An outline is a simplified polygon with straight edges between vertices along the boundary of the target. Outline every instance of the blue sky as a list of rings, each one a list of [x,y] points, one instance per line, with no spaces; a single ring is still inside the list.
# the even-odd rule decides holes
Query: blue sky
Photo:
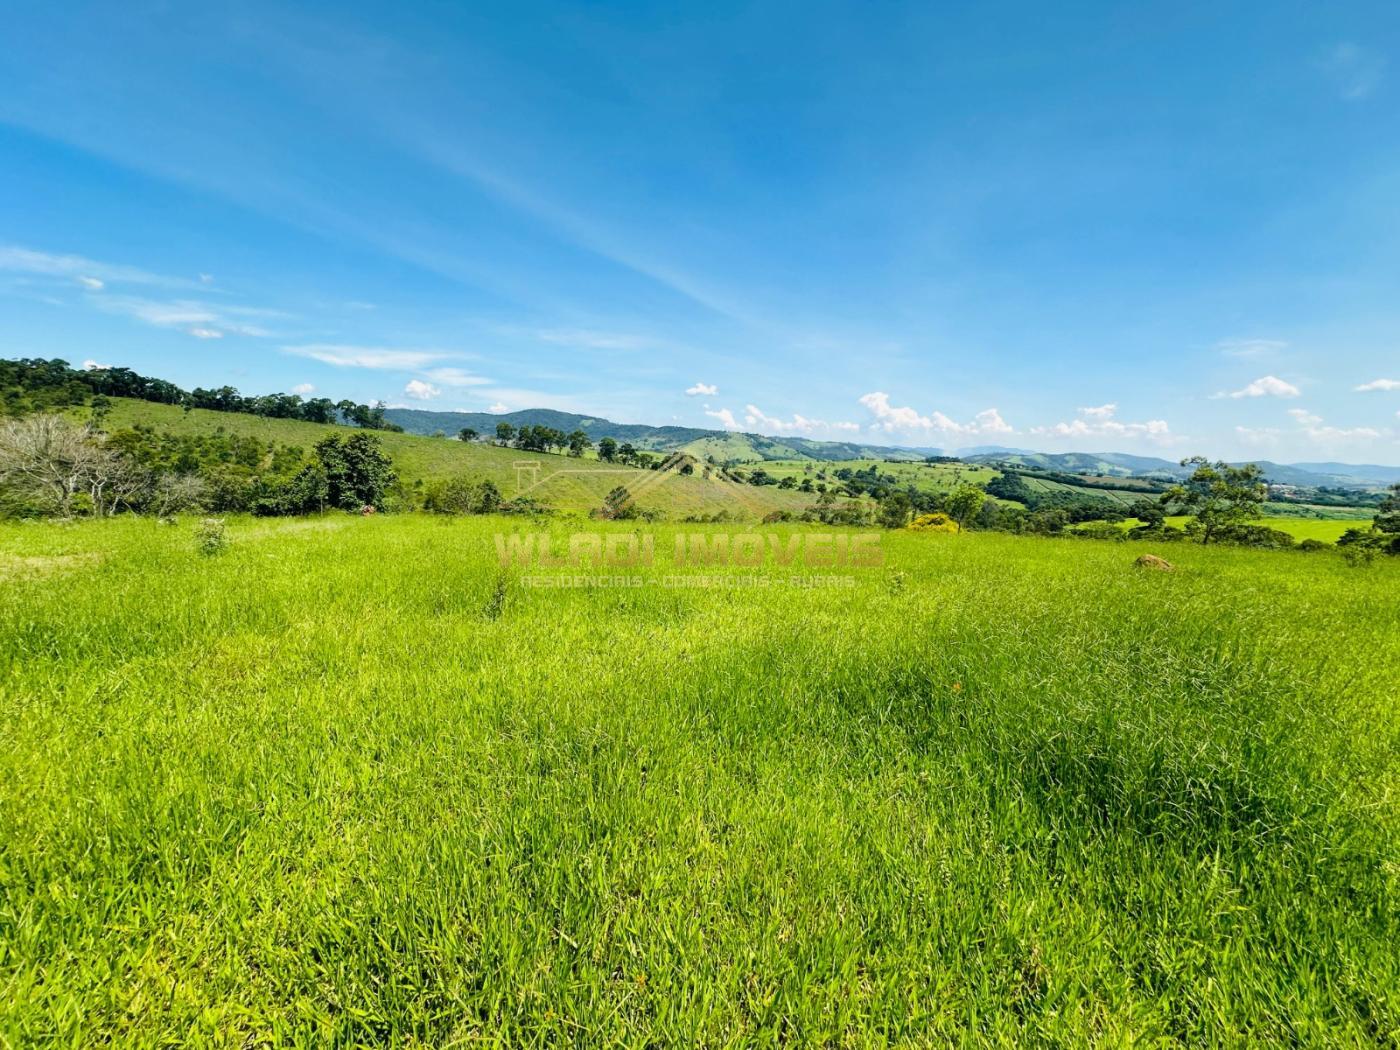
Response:
[[[0,50],[0,353],[127,365],[189,386],[233,384],[251,393],[293,389],[441,409],[565,408],[614,418],[950,448],[978,445],[1400,463],[1400,6],[1389,3],[577,4],[170,4],[20,4],[6,14],[7,46]]]

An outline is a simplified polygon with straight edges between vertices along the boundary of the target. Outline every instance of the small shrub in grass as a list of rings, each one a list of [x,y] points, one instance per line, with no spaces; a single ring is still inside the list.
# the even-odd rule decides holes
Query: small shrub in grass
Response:
[[[954,533],[958,531],[957,523],[951,519],[948,515],[941,512],[934,512],[920,515],[906,526],[909,531]]]
[[[1312,538],[1301,541],[1296,548],[1299,552],[1310,553],[1328,549],[1331,545],[1322,541]]]
[[[206,518],[201,520],[195,531],[196,548],[202,555],[213,556],[222,552],[230,545],[223,519]]]
[[[1368,544],[1353,544],[1342,547],[1343,555],[1348,565],[1355,568],[1361,568],[1369,565],[1375,560],[1376,548]]]

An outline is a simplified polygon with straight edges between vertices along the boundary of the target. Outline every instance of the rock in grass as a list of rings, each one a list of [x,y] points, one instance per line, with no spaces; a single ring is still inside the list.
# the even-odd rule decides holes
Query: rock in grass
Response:
[[[1145,554],[1137,558],[1134,563],[1135,567],[1145,569],[1150,569],[1169,572],[1175,570],[1175,566],[1164,559],[1155,555]]]

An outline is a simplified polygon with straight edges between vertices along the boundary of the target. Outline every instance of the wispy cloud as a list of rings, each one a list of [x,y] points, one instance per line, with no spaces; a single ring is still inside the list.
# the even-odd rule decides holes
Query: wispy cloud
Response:
[[[1384,378],[1379,378],[1372,381],[1359,385],[1353,389],[1357,392],[1390,391],[1396,390],[1400,390],[1400,380]]]
[[[1301,392],[1298,387],[1273,375],[1266,375],[1233,392],[1221,392],[1211,396],[1215,399],[1227,398],[1232,399],[1255,398],[1268,396],[1286,398],[1301,397]]]
[[[456,367],[438,367],[429,369],[425,372],[426,376],[434,382],[453,387],[466,387],[491,385],[491,380]]]
[[[104,311],[130,317],[156,327],[181,329],[198,339],[218,339],[229,333],[264,339],[272,334],[267,328],[249,320],[286,316],[278,311],[258,308],[215,304],[193,299],[159,300],[127,295],[95,294],[89,297],[92,305]]]
[[[692,397],[699,396],[714,396],[718,394],[719,390],[717,385],[707,384],[702,382],[698,382],[685,390],[685,394]]]
[[[1217,351],[1228,356],[1242,358],[1256,358],[1268,356],[1284,350],[1289,344],[1281,340],[1257,338],[1223,339],[1216,344]]]
[[[291,388],[291,393],[303,396],[309,395],[315,392],[316,388],[312,383],[302,383],[296,385]]]
[[[357,346],[340,344],[307,344],[281,347],[284,352],[318,361],[332,366],[384,370],[401,370],[416,371],[453,356],[446,352],[427,350]]]
[[[10,245],[0,247],[0,271],[16,272],[74,281],[92,290],[99,290],[109,283],[118,283],[175,287],[191,287],[195,282],[159,275],[136,267],[101,262],[80,255],[50,253]]]
[[[180,329],[196,339],[218,339],[230,334],[264,338],[272,335],[258,320],[288,316],[280,311],[190,298],[156,299],[160,289],[202,289],[213,281],[209,274],[200,274],[198,281],[162,275],[131,266],[102,262],[78,255],[44,252],[16,246],[0,246],[0,270],[25,274],[32,280],[75,284],[85,291],[81,301],[93,308],[129,317],[155,327]],[[121,286],[136,286],[141,295]]]
[[[476,155],[451,146],[452,138],[431,127],[420,127],[415,145],[426,160],[475,184],[479,189],[542,224],[558,238],[630,270],[722,316],[741,321],[750,320],[743,309],[727,295],[669,261],[662,260],[636,244],[629,237],[525,184],[523,180],[489,167]],[[405,123],[401,115],[396,115],[396,126],[401,130]]]
[[[1318,66],[1330,81],[1340,97],[1349,101],[1359,101],[1370,97],[1383,81],[1386,64],[1384,58],[1372,51],[1353,42],[1341,42],[1330,47],[1318,61]]]
[[[632,351],[660,347],[664,344],[658,340],[630,333],[603,331],[579,328],[551,328],[535,330],[535,336],[541,341],[555,345],[586,349]]]

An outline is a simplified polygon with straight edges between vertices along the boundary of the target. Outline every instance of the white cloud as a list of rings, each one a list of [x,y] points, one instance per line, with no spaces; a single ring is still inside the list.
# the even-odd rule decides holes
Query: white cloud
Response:
[[[1288,398],[1302,396],[1299,388],[1273,375],[1267,375],[1253,381],[1239,390],[1227,393],[1222,392],[1212,396],[1217,399],[1224,398],[1237,399],[1270,396]]]
[[[1327,443],[1340,442],[1368,442],[1383,437],[1385,432],[1375,428],[1367,427],[1341,428],[1333,426],[1319,426],[1306,427],[1307,436],[1316,441]]]
[[[403,391],[405,395],[416,400],[430,400],[440,396],[441,390],[429,383],[418,379],[413,379],[406,384]]]
[[[685,390],[686,396],[714,396],[718,394],[718,387],[714,385],[698,382]]]
[[[425,373],[430,379],[446,386],[461,387],[489,385],[491,381],[485,378],[455,367],[439,367],[428,369]]]
[[[1322,417],[1304,409],[1293,409],[1288,412],[1299,425],[1306,436],[1312,441],[1324,444],[1359,442],[1367,442],[1384,436],[1386,432],[1370,427],[1341,428],[1335,426],[1325,425]]]
[[[996,408],[986,409],[976,415],[971,423],[962,424],[936,410],[926,417],[911,407],[891,405],[889,395],[883,392],[871,392],[860,397],[859,402],[875,416],[875,422],[870,424],[870,430],[888,433],[970,436],[985,434],[1014,434],[1014,428],[1003,419]]]
[[[336,344],[308,344],[282,347],[284,352],[308,358],[339,367],[348,367],[389,370],[420,370],[436,361],[451,357],[446,353],[426,350],[370,347]]]
[[[103,370],[110,368],[110,365],[100,363],[92,359],[83,360],[82,367],[85,371]]]
[[[104,294],[91,297],[90,301],[104,311],[130,317],[156,327],[179,328],[198,338],[219,338],[226,334],[237,334],[254,337],[268,337],[271,333],[260,325],[248,323],[245,319],[284,316],[278,311],[250,307],[213,305],[199,300],[155,300],[133,296]]]
[[[511,411],[507,405],[500,402],[496,402],[489,406],[487,410],[489,413],[496,414],[502,414]]]
[[[303,383],[295,385],[291,389],[291,393],[304,396],[309,395],[315,392],[316,388],[312,383]]]
[[[1071,421],[1030,428],[1029,434],[1065,438],[1108,438],[1129,440],[1136,439],[1147,440],[1157,444],[1171,444],[1175,439],[1167,422],[1159,419],[1140,422],[1123,422],[1114,418],[1116,406],[1112,404],[1089,409],[1080,409],[1078,418]]]
[[[1254,338],[1220,340],[1216,345],[1216,349],[1228,356],[1245,358],[1267,356],[1285,349],[1289,345],[1285,342],[1278,340]]]
[[[1400,390],[1400,380],[1381,378],[1359,385],[1353,389],[1357,392],[1388,391]]]
[[[795,413],[792,420],[788,421],[767,415],[755,405],[749,404],[746,408],[745,424],[759,432],[772,435],[811,434],[835,430],[847,432],[860,430],[858,424],[845,422],[831,423],[817,419],[810,419]]]
[[[733,415],[732,411],[726,408],[716,410],[706,409],[704,414],[719,421],[722,427],[726,430],[737,431],[741,429],[740,425]]]
[[[79,276],[77,279],[78,283],[89,290],[98,291],[105,288],[105,282],[98,278],[89,276]]]

